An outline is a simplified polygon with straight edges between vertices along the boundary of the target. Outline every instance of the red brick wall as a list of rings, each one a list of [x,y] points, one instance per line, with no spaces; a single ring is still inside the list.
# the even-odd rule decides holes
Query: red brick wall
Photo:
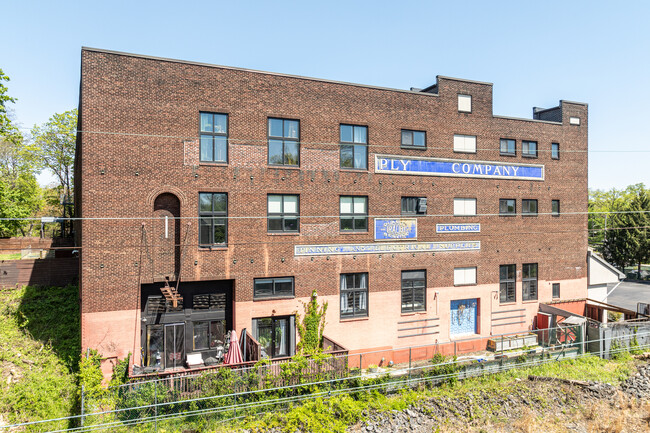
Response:
[[[144,221],[151,251],[157,235],[151,221],[154,197],[163,192],[174,192],[181,201],[182,237],[189,229],[188,244],[181,263],[183,280],[235,279],[235,301],[252,301],[253,278],[269,276],[295,276],[296,297],[306,297],[315,289],[326,296],[338,294],[340,272],[369,272],[370,292],[400,290],[400,270],[427,269],[428,289],[453,286],[453,267],[477,266],[478,284],[498,283],[499,264],[517,263],[517,300],[521,302],[521,263],[539,263],[539,281],[586,278],[587,211],[587,106],[563,101],[563,123],[496,117],[492,114],[492,85],[439,77],[439,95],[401,91],[180,62],[83,49],[80,109],[83,121],[76,181],[80,188],[83,217],[137,217],[133,220],[85,220],[81,225],[83,236],[81,269],[82,313],[136,309],[139,283],[150,282],[152,273],[146,250],[141,248],[141,228]],[[376,255],[293,258],[293,244],[373,243],[372,229],[362,234],[339,234],[339,195],[367,195],[369,215],[400,215],[400,196],[428,196],[428,215],[418,220],[418,241],[481,240],[481,252]],[[544,182],[374,174],[375,153],[545,165]],[[198,248],[198,192],[228,192],[229,246],[210,251]],[[267,165],[267,117],[300,119],[301,168],[276,168]],[[197,164],[199,111],[229,113],[229,165]],[[268,193],[300,193],[301,235],[269,235],[266,229],[266,198]],[[339,123],[368,125],[369,160],[367,172],[339,170]],[[538,199],[540,216],[530,218],[489,216],[453,217],[453,197],[477,197],[477,214],[498,214],[498,198],[517,198],[517,211],[521,212],[521,198]],[[400,149],[401,128],[427,131],[427,150]],[[481,234],[436,234],[435,223],[481,222]],[[477,154],[453,153],[453,134],[477,135]],[[499,156],[499,138],[517,139],[517,157]],[[521,157],[521,140],[538,141],[539,158],[531,159]],[[457,93],[472,94],[472,113],[457,112]],[[562,217],[549,215],[553,198],[561,200]],[[560,160],[550,158],[551,142],[560,142]],[[581,126],[569,126],[569,116],[581,117]]]

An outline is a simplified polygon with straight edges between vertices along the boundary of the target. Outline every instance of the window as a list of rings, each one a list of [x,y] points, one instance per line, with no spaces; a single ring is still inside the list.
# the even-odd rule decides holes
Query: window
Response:
[[[299,196],[295,195],[282,195],[270,194],[267,198],[268,223],[267,224],[268,232],[299,232]]]
[[[199,193],[199,217],[200,221],[199,236],[199,244],[203,246],[212,245],[224,245],[227,241],[227,194],[223,193]]]
[[[552,200],[551,213],[552,216],[559,216],[560,214],[560,200]]]
[[[516,216],[516,199],[499,199],[499,215],[504,216]]]
[[[341,124],[340,127],[340,161],[342,168],[361,169],[367,169],[367,127]]]
[[[368,228],[367,197],[349,196],[340,196],[340,231],[353,231],[366,232]]]
[[[508,265],[500,265],[500,303],[508,303],[516,301],[516,284],[515,280],[516,270],[516,264],[510,264]]]
[[[454,216],[472,216],[476,215],[476,199],[472,198],[454,198]]]
[[[500,155],[515,156],[516,154],[516,141],[513,139],[502,139],[504,138],[500,139]]]
[[[228,162],[228,114],[204,113],[200,113],[200,162]]]
[[[525,216],[537,216],[538,212],[538,206],[537,200],[533,199],[523,199],[522,202],[522,215]]]
[[[416,271],[402,271],[402,292],[401,299],[402,305],[401,309],[402,313],[421,311],[426,311],[426,271],[422,270]]]
[[[462,135],[454,135],[454,152],[472,153],[476,153],[476,136]]]
[[[341,318],[354,317],[368,317],[367,301],[368,293],[368,273],[355,273],[353,274],[341,274],[340,305],[340,312]]]
[[[225,320],[218,320],[216,321],[201,321],[193,322],[193,350],[195,351],[213,349],[220,345],[224,345],[226,330],[226,324]]]
[[[411,147],[426,148],[426,133],[422,131],[402,130],[401,133],[401,147]]]
[[[559,143],[551,143],[551,158],[554,159],[559,159]]]
[[[555,299],[560,298],[560,283],[553,283],[552,286],[552,298]]]
[[[274,118],[268,118],[268,163],[271,165],[282,165],[299,166],[299,121]]]
[[[525,301],[538,299],[537,289],[538,279],[538,267],[537,262],[533,264],[523,264],[522,271],[522,299]]]
[[[423,197],[401,197],[401,214],[410,216],[413,215],[425,215],[427,210],[427,199]]]
[[[281,278],[254,279],[254,298],[290,297],[294,296],[294,277],[285,277]]]
[[[476,267],[465,267],[463,268],[454,268],[454,286],[467,285],[476,285]]]
[[[286,357],[291,356],[293,351],[292,342],[295,338],[294,323],[293,317],[269,317],[263,318],[253,319],[254,336],[260,345],[260,354],[262,358],[269,358]]]
[[[537,158],[537,142],[533,141],[522,141],[522,155],[525,157],[532,157]]]
[[[461,112],[471,112],[472,110],[472,99],[471,95],[465,95],[459,94],[458,97],[458,111]]]

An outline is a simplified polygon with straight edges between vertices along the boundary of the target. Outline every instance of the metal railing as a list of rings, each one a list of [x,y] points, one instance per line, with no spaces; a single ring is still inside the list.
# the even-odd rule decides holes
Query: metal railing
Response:
[[[0,427],[0,432],[18,429],[29,431],[71,432],[78,431],[129,431],[134,425],[138,425],[138,431],[158,432],[160,428],[171,429],[175,426],[189,424],[206,427],[252,415],[260,416],[270,411],[284,410],[292,404],[317,398],[327,398],[341,394],[352,394],[378,390],[385,392],[496,373],[516,368],[540,365],[569,358],[595,356],[583,350],[590,341],[582,340],[585,325],[540,330],[535,333],[545,332],[541,347],[524,347],[514,351],[506,351],[502,342],[501,351],[488,358],[483,354],[463,359],[452,358],[435,364],[430,362],[419,363],[413,360],[414,349],[429,348],[433,346],[415,346],[393,350],[409,352],[408,365],[397,365],[380,373],[368,374],[357,368],[349,368],[349,360],[360,356],[359,365],[363,365],[363,356],[372,357],[377,351],[340,357],[347,366],[347,374],[335,377],[311,379],[307,374],[296,379],[294,383],[285,383],[279,386],[274,382],[259,382],[264,375],[283,375],[289,368],[279,372],[268,370],[261,376],[253,367],[229,378],[235,386],[201,390],[201,395],[183,395],[170,387],[169,379],[161,379],[109,388],[102,396],[85,395],[85,409],[82,414],[63,418],[30,422]],[[598,339],[603,345],[608,338],[611,348],[610,355],[633,349],[642,350],[650,349],[650,344],[632,344],[639,338],[645,342],[650,336],[650,331],[626,336],[625,342],[620,337],[606,337]],[[496,337],[503,342],[511,333]],[[206,375],[196,377],[197,383],[204,379]],[[225,377],[213,377],[212,380],[223,380]],[[614,338],[618,339],[616,345],[612,344]],[[251,380],[251,375],[258,380]]]

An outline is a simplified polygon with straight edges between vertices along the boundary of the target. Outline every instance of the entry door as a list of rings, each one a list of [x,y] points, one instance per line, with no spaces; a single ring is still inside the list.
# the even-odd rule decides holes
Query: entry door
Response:
[[[165,368],[170,369],[182,367],[185,356],[185,349],[184,345],[185,335],[185,327],[184,323],[173,324],[165,325]]]
[[[478,299],[465,299],[463,300],[452,300],[450,308],[450,336],[454,337],[459,336],[477,334],[477,315]]]

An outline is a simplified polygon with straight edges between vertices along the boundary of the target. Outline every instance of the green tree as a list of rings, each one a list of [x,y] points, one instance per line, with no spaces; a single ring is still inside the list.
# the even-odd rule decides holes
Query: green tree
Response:
[[[628,208],[631,213],[627,214],[627,222],[629,223],[628,236],[628,245],[631,262],[637,265],[639,276],[641,271],[641,265],[650,261],[650,240],[648,236],[650,232],[648,228],[650,225],[650,198],[648,194],[645,190],[641,190],[631,201]]]
[[[76,140],[77,110],[74,109],[63,113],[55,113],[45,124],[33,127],[32,134],[35,143],[39,149],[43,167],[53,173],[57,180],[60,191],[63,217],[73,217],[72,196],[73,172]]]
[[[6,103],[10,102],[13,103],[17,100],[14,98],[7,95],[8,87],[2,82],[7,82],[11,79],[6,75],[0,67],[0,136],[5,137],[11,133],[13,133],[15,129],[12,125],[10,120],[7,114],[7,110]]]
[[[41,190],[35,178],[38,171],[37,153],[35,146],[26,144],[18,129],[13,125],[8,115],[6,103],[15,101],[15,99],[7,95],[8,90],[3,81],[9,82],[9,79],[0,68],[0,218],[10,218],[14,220],[0,220],[0,236],[14,236],[20,233],[25,237],[27,224],[34,224],[20,219],[34,217],[42,205]],[[31,226],[26,232],[31,232]]]
[[[40,192],[40,188],[34,176],[27,173],[23,173],[14,179],[10,179],[0,178],[0,218],[3,218],[0,222],[0,236],[16,236],[19,232],[24,236],[28,234],[30,230],[25,228],[28,222],[22,219],[32,217],[39,210],[42,203]],[[12,218],[12,220],[3,220],[5,218]]]
[[[595,191],[590,191],[590,212],[602,212],[589,215],[590,245],[594,246],[603,256],[607,260],[622,270],[627,266],[637,265],[640,272],[641,264],[650,260],[650,242],[648,238],[650,222],[650,198],[643,184],[630,185],[625,190]]]

